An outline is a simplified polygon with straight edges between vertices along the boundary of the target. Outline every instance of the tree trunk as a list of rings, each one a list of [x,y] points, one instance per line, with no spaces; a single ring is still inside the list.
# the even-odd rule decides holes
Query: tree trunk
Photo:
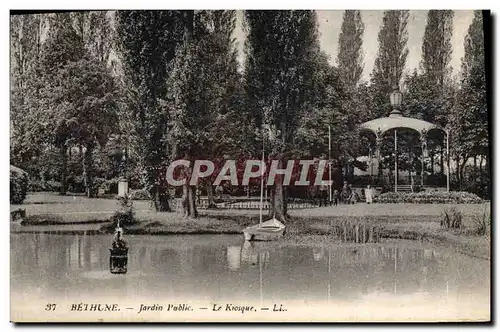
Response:
[[[214,192],[213,187],[211,183],[207,183],[206,189],[207,191],[207,196],[208,204],[207,208],[209,209],[213,209],[217,208],[214,197]]]
[[[183,194],[181,200],[181,202],[183,210],[184,217],[188,217],[189,216],[189,212],[188,195],[188,185],[186,184],[184,185],[183,186]]]
[[[182,204],[184,212],[184,217],[196,218],[198,215],[196,207],[196,186],[190,186],[189,184],[192,174],[192,170],[189,168],[183,172],[185,172],[185,176],[186,182],[183,186]]]
[[[286,207],[286,203],[284,190],[283,183],[283,175],[277,175],[275,178],[275,183],[271,190],[270,216],[274,216],[277,219],[285,223],[287,219],[286,211],[287,211]],[[278,163],[278,168],[282,169],[284,161],[280,159]]]
[[[194,218],[198,217],[198,214],[196,206],[196,186],[189,186],[188,189],[188,193],[189,193],[188,197],[188,201],[190,214],[189,216],[192,218]]]
[[[380,153],[378,153],[377,160],[377,170],[378,176],[377,174],[378,180],[378,184],[379,186],[383,186],[384,181],[383,180],[383,176],[382,163]]]
[[[61,173],[60,184],[61,182],[60,191],[60,195],[66,195],[67,189],[67,185],[66,181],[67,175],[67,158],[68,160],[67,153],[67,149],[66,145],[62,145],[60,148],[61,166]]]
[[[190,43],[192,39],[193,35],[194,25],[194,12],[193,10],[190,10],[186,11],[186,24],[184,34],[185,41],[188,43]]]
[[[83,154],[83,148],[82,144],[79,144],[79,156],[81,160],[83,166],[84,157]]]
[[[444,153],[443,144],[441,144],[440,149],[440,168],[441,174],[445,175],[444,162]]]
[[[434,175],[434,151],[431,151],[430,156],[430,174],[433,175]]]
[[[461,191],[463,189],[464,171],[468,158],[466,157],[464,157],[463,161],[459,167],[459,171],[458,169],[459,175],[459,187]]]
[[[88,143],[86,146],[86,150],[84,154],[83,163],[83,172],[86,195],[89,199],[95,197],[95,189],[93,183],[93,164],[92,155],[94,148],[94,143]]]
[[[196,207],[195,194],[195,186],[191,186],[188,184],[184,184],[183,187],[182,205],[184,210],[184,217],[196,218],[198,215]]]
[[[171,211],[168,200],[169,196],[169,194],[166,189],[158,185],[155,186],[154,205],[157,212],[169,212]]]
[[[491,178],[490,159],[490,154],[491,153],[487,152],[485,158],[485,169],[487,180],[487,197],[490,198],[491,198],[491,189],[492,191],[491,182]]]

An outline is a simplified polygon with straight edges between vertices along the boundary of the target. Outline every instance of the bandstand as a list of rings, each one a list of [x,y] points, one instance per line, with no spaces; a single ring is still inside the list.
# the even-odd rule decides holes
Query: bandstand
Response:
[[[424,186],[423,176],[424,174],[424,157],[427,146],[427,140],[428,136],[431,131],[439,131],[444,132],[446,141],[446,185],[447,191],[449,191],[450,183],[449,179],[450,175],[449,166],[449,134],[448,130],[438,125],[422,120],[403,116],[399,109],[402,101],[402,94],[396,87],[389,97],[393,108],[388,117],[383,117],[368,121],[360,125],[360,133],[366,132],[370,132],[375,135],[378,166],[380,170],[381,160],[381,147],[384,133],[394,129],[394,180],[394,191],[398,192],[398,148],[397,144],[398,138],[398,129],[403,128],[409,129],[418,132],[422,149],[421,161],[422,165],[421,172],[421,186]]]

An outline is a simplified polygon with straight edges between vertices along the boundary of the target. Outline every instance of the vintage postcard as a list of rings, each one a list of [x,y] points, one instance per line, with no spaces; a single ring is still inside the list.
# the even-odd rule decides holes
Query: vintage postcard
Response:
[[[491,200],[490,107],[491,76],[490,11],[468,10],[117,10],[111,11],[10,12],[10,318],[12,322],[489,322],[491,318]]]

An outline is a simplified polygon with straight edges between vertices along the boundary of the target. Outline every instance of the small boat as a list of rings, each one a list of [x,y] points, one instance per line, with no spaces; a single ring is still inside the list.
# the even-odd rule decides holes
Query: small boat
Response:
[[[285,230],[285,225],[277,219],[273,217],[273,218],[260,224],[255,225],[248,227],[243,230],[244,236],[246,241],[268,241],[276,239],[284,236]]]
[[[261,175],[260,202],[260,219],[259,224],[247,227],[243,231],[245,241],[269,241],[277,239],[284,236],[285,232],[285,225],[280,221],[273,216],[273,218],[267,221],[263,221],[263,206],[264,184],[264,172],[262,171]],[[265,155],[264,140],[263,138],[262,155],[262,165],[265,165]],[[260,168],[264,170],[264,166]]]

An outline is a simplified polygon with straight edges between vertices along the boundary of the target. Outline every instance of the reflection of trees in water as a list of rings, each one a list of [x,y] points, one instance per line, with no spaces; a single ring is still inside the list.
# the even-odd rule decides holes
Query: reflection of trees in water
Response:
[[[139,268],[143,269],[145,264],[146,264],[150,263],[146,261],[147,255],[147,250],[145,247],[141,247],[136,251],[137,253],[137,264]]]
[[[147,251],[149,249],[151,252],[150,259],[151,266],[162,269],[166,266],[176,267],[180,266],[180,260],[179,255],[176,249],[172,248],[149,248],[144,247],[139,250],[143,249]]]
[[[216,274],[221,273],[225,270],[226,258],[226,253],[223,247],[195,246],[192,251],[193,259],[193,265],[194,269],[193,272],[198,274]]]
[[[195,292],[201,296],[213,297],[215,295],[239,298],[254,298],[259,296],[259,283],[261,270],[263,298],[281,300],[306,298],[310,300],[326,300],[328,288],[330,297],[341,299],[355,298],[370,292],[381,292],[403,294],[411,294],[417,292],[428,292],[434,294],[445,294],[447,284],[450,290],[466,293],[489,284],[488,277],[484,273],[484,262],[426,248],[408,248],[401,245],[368,245],[331,247],[279,246],[262,243],[249,243],[227,246],[211,243],[205,239],[200,245],[180,238],[169,241],[151,241],[146,237],[138,237],[133,241],[129,255],[129,271],[141,271],[145,273],[138,288],[161,294],[183,294]],[[62,287],[68,278],[73,278],[72,282],[84,285],[79,275],[82,271],[108,270],[110,238],[101,236],[61,236],[45,234],[12,235],[11,270],[16,285],[35,284],[49,288]]]
[[[228,267],[231,271],[235,271],[240,270],[242,257],[241,258],[242,252],[242,246],[228,246],[227,249],[227,255],[226,253]]]
[[[330,296],[345,299],[349,297],[357,297],[368,292],[383,292],[392,293],[396,290],[400,294],[428,291],[434,293],[444,291],[450,272],[442,267],[436,258],[433,250],[416,248],[398,248],[386,246],[347,246],[335,248],[313,247],[291,247],[278,250],[266,251],[264,246],[260,247],[249,243],[242,246],[241,255],[241,265],[257,265],[264,252],[271,256],[265,274],[264,282],[267,290],[280,289],[280,284],[292,284],[295,294],[310,295],[316,291],[321,292],[317,287],[323,287],[323,291],[330,290]],[[232,266],[238,266],[233,261]]]
[[[362,246],[358,247],[348,247],[331,252],[332,273],[330,283],[335,284],[341,293],[346,286],[361,293],[372,292],[382,292],[393,293],[397,288],[397,294],[412,293],[423,291],[428,291],[434,293],[445,288],[449,271],[443,269],[436,260],[433,251],[422,249],[382,246]]]

